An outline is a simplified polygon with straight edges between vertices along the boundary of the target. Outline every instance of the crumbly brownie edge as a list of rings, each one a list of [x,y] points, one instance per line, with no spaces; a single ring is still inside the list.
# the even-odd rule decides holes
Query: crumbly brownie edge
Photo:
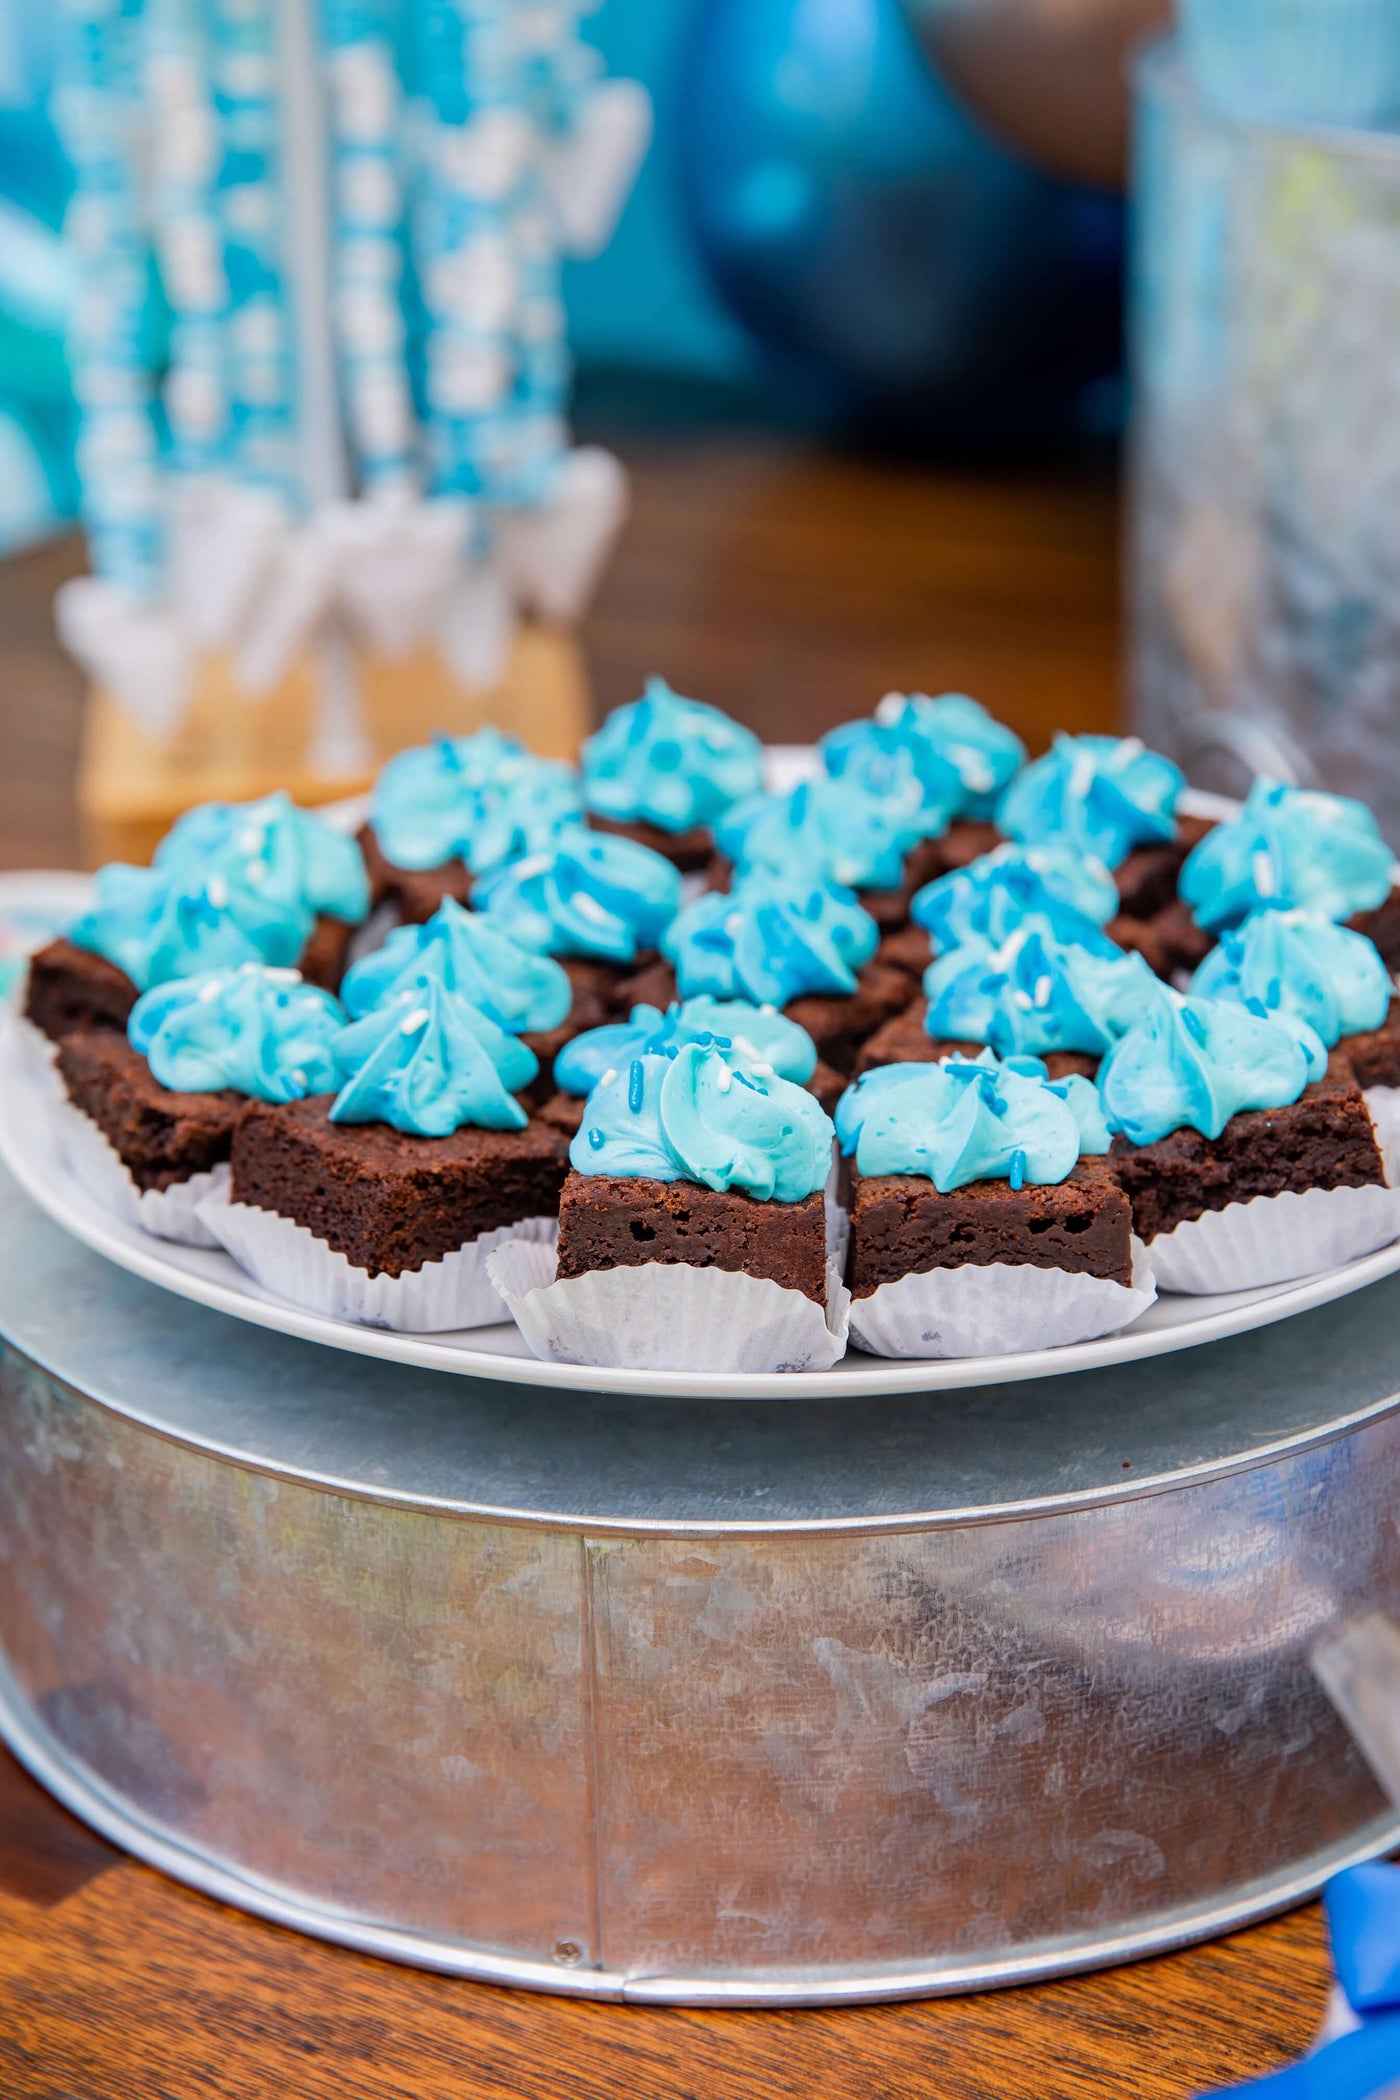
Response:
[[[30,957],[23,1012],[28,1019],[55,1042],[71,1032],[102,1028],[123,1031],[138,994],[135,984],[120,968],[107,959],[60,936]]]
[[[1364,1088],[1375,1086],[1400,1087],[1400,999],[1392,999],[1386,1018],[1378,1029],[1344,1038],[1338,1047],[1344,1054],[1358,1084]]]
[[[1309,1086],[1297,1102],[1281,1108],[1243,1112],[1232,1118],[1218,1140],[1210,1141],[1194,1130],[1178,1129],[1150,1146],[1136,1147],[1122,1135],[1115,1139],[1111,1160],[1115,1175],[1131,1201],[1136,1231],[1146,1243],[1179,1224],[1263,1195],[1385,1183],[1385,1165],[1366,1104],[1342,1053],[1333,1053],[1326,1078]]]
[[[68,1034],[59,1044],[58,1067],[70,1100],[101,1130],[141,1190],[165,1190],[229,1159],[234,1128],[244,1101],[233,1092],[177,1092],[164,1088],[153,1076],[145,1058],[112,1029]]]
[[[232,1199],[288,1217],[371,1275],[411,1272],[495,1229],[554,1212],[567,1170],[567,1138],[535,1118],[520,1132],[461,1130],[444,1139],[413,1138],[380,1125],[333,1125],[327,1115],[332,1096],[287,1104],[250,1103],[238,1121],[232,1145]]]
[[[1115,1178],[1099,1161],[1080,1161],[1064,1184],[1013,1189],[1005,1182],[980,1182],[942,1196],[926,1178],[916,1176],[852,1177],[849,1282],[854,1297],[867,1297],[887,1281],[946,1268],[1003,1264],[1090,1274],[1128,1286],[1132,1275],[1131,1208]]]
[[[567,1279],[602,1270],[655,1263],[713,1267],[767,1279],[824,1305],[826,1301],[826,1229],[824,1197],[820,1191],[798,1203],[762,1202],[738,1190],[719,1192],[691,1183],[569,1173],[561,1199],[557,1277]]]

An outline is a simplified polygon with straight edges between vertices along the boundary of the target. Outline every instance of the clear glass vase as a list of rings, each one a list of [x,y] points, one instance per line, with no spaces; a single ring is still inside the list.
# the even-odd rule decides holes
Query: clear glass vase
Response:
[[[1171,43],[1159,43],[1138,60],[1132,332],[1135,381],[1131,550],[1133,703],[1139,732],[1183,763],[1197,784],[1236,790],[1258,770],[1360,796],[1375,808],[1388,838],[1400,846],[1400,134],[1258,123],[1222,117],[1199,100]]]

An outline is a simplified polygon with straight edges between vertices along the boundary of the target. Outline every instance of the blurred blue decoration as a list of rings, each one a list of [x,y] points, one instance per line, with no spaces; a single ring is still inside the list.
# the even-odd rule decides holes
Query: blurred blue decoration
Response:
[[[906,442],[1009,444],[1065,433],[1103,416],[1120,362],[1123,207],[1108,195],[1041,176],[991,142],[931,71],[895,0],[694,0],[683,61],[677,144],[687,217],[714,281],[800,399],[883,428]]]
[[[50,80],[52,10],[35,0],[0,0],[0,554],[50,534],[75,514],[77,495],[73,458],[74,419],[64,348],[74,272],[57,234],[72,185],[67,162],[42,105]]]

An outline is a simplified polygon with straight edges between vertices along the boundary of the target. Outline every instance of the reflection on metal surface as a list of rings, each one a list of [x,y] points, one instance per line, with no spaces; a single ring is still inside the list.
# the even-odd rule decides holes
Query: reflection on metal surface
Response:
[[[1384,1848],[1398,1833],[1373,1776],[1308,1666],[1319,1629],[1400,1597],[1400,1541],[1386,1517],[1400,1473],[1397,1417],[1243,1475],[1069,1514],[855,1538],[810,1530],[696,1540],[505,1525],[350,1497],[234,1466],[157,1435],[89,1401],[10,1348],[0,1373],[0,1641],[9,1669],[5,1724],[44,1775],[113,1803],[117,1835],[155,1838],[172,1870],[355,1943],[526,1982],[666,1997],[829,1998],[1001,1980],[1167,1944],[1302,1891],[1343,1857]]]
[[[1345,1624],[1317,1643],[1312,1655],[1312,1666],[1392,1802],[1400,1805],[1400,1628],[1384,1613],[1376,1610]]]

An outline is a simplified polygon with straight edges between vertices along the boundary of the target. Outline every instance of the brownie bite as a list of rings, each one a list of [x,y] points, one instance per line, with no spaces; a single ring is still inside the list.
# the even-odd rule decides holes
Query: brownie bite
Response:
[[[30,959],[23,1011],[26,1017],[48,1037],[57,1040],[72,1032],[101,1029],[123,1031],[139,993],[127,973],[104,957],[61,936],[36,952]]]
[[[564,1185],[559,1207],[558,1277],[562,1280],[599,1270],[659,1263],[728,1270],[770,1280],[824,1305],[826,1301],[826,1225],[824,1197],[820,1191],[796,1202],[759,1201],[738,1188],[717,1191],[692,1182],[582,1174],[571,1170]]]
[[[713,836],[708,826],[695,826],[676,832],[669,832],[658,826],[639,819],[623,820],[604,816],[595,811],[588,811],[586,820],[590,829],[627,838],[669,859],[683,873],[689,874],[707,871],[714,857]]]
[[[1400,1087],[1400,999],[1392,999],[1384,1022],[1375,1030],[1358,1033],[1345,1037],[1338,1046],[1360,1087]]]
[[[1127,1286],[1132,1282],[1132,1215],[1129,1202],[1105,1160],[1081,1159],[1063,1183],[1013,1188],[1007,1180],[978,1181],[942,1195],[929,1179],[915,1175],[851,1176],[851,1244],[848,1283],[857,1300],[904,1276],[963,1266],[1020,1265],[1091,1275]]]
[[[1215,944],[1215,937],[1197,924],[1188,906],[1178,897],[1144,920],[1122,913],[1105,927],[1106,935],[1126,951],[1140,953],[1158,976],[1169,983],[1179,974],[1191,975]]]
[[[465,1125],[446,1137],[421,1138],[380,1123],[333,1124],[328,1119],[333,1096],[315,1096],[287,1104],[249,1103],[237,1120],[231,1151],[233,1200],[288,1217],[371,1276],[397,1276],[432,1262],[489,1232],[555,1211],[567,1171],[567,1140],[535,1117],[519,1130],[488,1130]]]
[[[862,1046],[855,1061],[854,1077],[887,1065],[932,1062],[952,1055],[975,1057],[984,1046],[978,1042],[930,1036],[925,1025],[929,1002],[921,996],[880,1027]],[[1062,1051],[1036,1052],[1052,1080],[1077,1075],[1093,1079],[1100,1061],[1087,1053]]]
[[[903,927],[883,934],[877,950],[877,960],[890,967],[901,970],[911,980],[913,988],[917,990],[934,955],[932,940],[927,930],[916,923],[912,922]]]
[[[1137,921],[1151,920],[1176,899],[1178,878],[1186,857],[1214,826],[1214,820],[1178,814],[1175,837],[1168,842],[1148,844],[1133,848],[1113,873],[1123,914]]]
[[[1152,1144],[1135,1145],[1121,1133],[1114,1141],[1110,1164],[1131,1203],[1135,1230],[1147,1242],[1185,1222],[1236,1203],[1287,1192],[1386,1184],[1385,1166],[1377,1136],[1351,1062],[1349,1043],[1330,1053],[1326,1074],[1290,1105],[1237,1112],[1214,1140],[1191,1128],[1176,1129]]]
[[[1369,937],[1378,949],[1388,969],[1393,973],[1400,970],[1400,886],[1393,887],[1385,901],[1375,909],[1359,913],[1347,922],[1350,928]]]
[[[372,902],[376,907],[388,904],[402,924],[425,924],[448,896],[464,907],[468,902],[473,881],[464,861],[455,857],[429,869],[411,870],[397,866],[384,854],[372,824],[367,823],[357,835],[370,881]]]
[[[154,1078],[146,1059],[113,1027],[66,1034],[59,1040],[58,1069],[71,1102],[97,1125],[141,1190],[166,1190],[229,1159],[235,1126],[244,1103],[236,1091],[180,1092],[167,1089]]]

